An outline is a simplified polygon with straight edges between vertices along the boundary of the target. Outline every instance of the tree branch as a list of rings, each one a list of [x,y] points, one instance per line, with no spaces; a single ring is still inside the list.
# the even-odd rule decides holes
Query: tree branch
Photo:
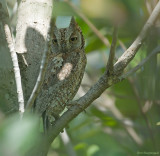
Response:
[[[18,15],[16,29],[16,41],[15,50],[18,54],[19,56],[19,60],[22,77],[23,86],[24,92],[24,99],[27,104],[27,100],[28,101],[27,108],[30,102],[30,106],[31,106],[34,100],[33,96],[37,95],[36,90],[33,91],[34,87],[37,82],[37,78],[39,74],[39,70],[41,65],[42,58],[44,54],[44,50],[48,33],[48,30],[50,25],[50,21],[52,13],[52,9],[53,5],[52,0],[29,0],[25,1],[21,1],[18,10]]]
[[[48,135],[44,142],[46,146],[45,147],[41,145],[40,149],[42,149],[44,155],[46,154],[48,150],[50,145],[55,138],[69,122],[73,119],[85,109],[96,99],[108,88],[114,84],[118,83],[120,80],[118,76],[120,76],[125,68],[134,57],[138,50],[141,46],[150,29],[155,22],[158,17],[158,16],[160,13],[160,1],[159,1],[156,6],[148,20],[144,26],[140,34],[139,35],[133,43],[124,53],[118,60],[115,64],[114,66],[114,70],[113,75],[108,75],[106,71],[100,78],[96,84],[92,86],[88,92],[83,96],[77,100],[72,102],[70,109],[67,111],[57,120],[56,121],[52,129],[50,130]]]
[[[156,145],[152,130],[151,126],[150,125],[149,121],[146,114],[144,113],[142,107],[143,103],[141,99],[140,98],[139,93],[137,89],[133,83],[133,81],[130,77],[129,80],[129,81],[131,85],[135,95],[137,102],[139,108],[142,116],[144,119],[144,120],[146,123],[147,128],[152,141],[154,148],[155,151],[156,149]]]
[[[28,100],[26,105],[26,109],[31,109],[33,104],[34,104],[34,102],[39,92],[43,82],[45,75],[47,65],[48,59],[48,51],[49,53],[48,49],[49,45],[47,40],[45,46],[45,47],[41,63],[40,67],[40,71],[38,76],[37,79],[36,83],[32,92],[29,99]]]
[[[21,82],[21,78],[19,66],[16,51],[15,53],[14,45],[10,30],[8,25],[6,24],[5,23],[4,27],[6,38],[8,45],[10,51],[14,69],[16,83],[17,89],[18,98],[19,108],[20,113],[23,115],[24,111],[25,111],[24,106],[24,100],[22,86]]]
[[[151,59],[150,58],[157,54],[159,51],[160,53],[160,46],[157,47],[143,60],[135,67],[128,72],[121,76],[119,77],[123,79],[124,79],[130,76],[138,70],[147,62]]]
[[[148,20],[144,26],[140,34],[139,35],[133,43],[124,53],[118,60],[115,64],[114,67],[114,71],[115,75],[111,76],[107,76],[107,75],[106,71],[101,77],[96,84],[92,86],[88,92],[83,96],[77,100],[72,102],[72,104],[73,106],[58,119],[55,124],[53,128],[49,138],[50,142],[52,142],[52,141],[67,124],[81,112],[85,109],[96,99],[109,87],[114,84],[120,81],[119,77],[116,76],[119,75],[120,75],[124,69],[128,64],[134,57],[148,33],[149,30],[153,24],[154,24],[160,13],[160,1],[159,1],[156,6]],[[118,71],[118,75],[117,73]]]
[[[104,91],[100,97],[94,101],[95,107],[101,111],[101,107],[103,110],[109,110],[111,112],[114,117],[115,118],[117,119],[127,132],[128,134],[136,144],[141,145],[142,145],[143,141],[141,138],[134,129],[134,127],[131,122],[131,121],[125,118],[122,114],[117,107],[116,107],[114,98],[111,96],[116,96],[114,95],[108,95],[109,93],[108,91]],[[85,83],[87,83],[87,88],[89,83],[89,85],[93,84],[92,78],[87,75],[87,73],[85,73]],[[84,95],[85,94],[87,89],[85,89],[86,87],[81,86],[78,92],[79,97]],[[129,121],[130,124],[126,124],[129,123],[125,121]],[[129,98],[128,96],[127,98]],[[114,131],[113,132],[114,134]]]
[[[118,29],[117,25],[115,25],[114,28],[113,35],[112,44],[111,45],[109,57],[106,69],[107,69],[110,74],[114,73],[113,72],[113,68],[115,55],[115,50],[117,41]]]
[[[148,32],[150,29],[155,23],[160,13],[160,1],[159,1],[153,11],[143,28],[140,33],[136,39],[132,44],[123,54],[118,60],[114,66],[115,66],[115,71],[116,75],[120,75],[124,69],[134,57],[138,50],[141,46],[148,33]]]
[[[66,129],[64,129],[64,132],[60,134],[61,139],[65,147],[67,154],[67,155],[72,156],[77,156],[76,152],[75,152],[71,141],[70,138],[67,133]]]

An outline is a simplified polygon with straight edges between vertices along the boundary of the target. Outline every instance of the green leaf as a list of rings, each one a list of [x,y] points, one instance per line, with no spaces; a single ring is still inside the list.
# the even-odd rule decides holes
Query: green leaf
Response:
[[[93,156],[96,152],[100,150],[100,147],[97,145],[91,145],[87,150],[87,156]]]
[[[38,121],[36,117],[30,115],[24,116],[23,120],[21,120],[19,119],[19,115],[12,115],[14,116],[10,116],[10,118],[5,120],[1,126],[0,129],[0,155],[7,156],[21,156],[25,155],[26,152],[31,149],[31,147],[35,144],[38,137],[38,132],[37,134],[38,126]]]
[[[155,125],[160,126],[160,122],[156,122],[158,123]]]

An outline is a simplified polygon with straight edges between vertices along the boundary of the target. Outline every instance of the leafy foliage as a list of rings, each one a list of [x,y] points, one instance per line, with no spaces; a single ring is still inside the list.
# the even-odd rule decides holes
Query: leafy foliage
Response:
[[[160,111],[159,81],[160,71],[160,63],[159,54],[153,58],[138,71],[125,80],[108,89],[99,99],[94,102],[92,106],[87,109],[71,122],[67,131],[74,150],[78,156],[102,156],[106,155],[115,156],[122,156],[126,155],[131,156],[137,155],[137,151],[155,152],[159,152],[160,137],[159,133],[160,129],[159,115]],[[113,1],[109,0],[74,0],[73,3],[77,5],[102,34],[111,42],[112,40],[113,22],[116,20],[120,21],[118,42],[116,49],[116,59],[124,52],[124,48],[129,46],[134,40],[140,31],[149,15],[146,5],[144,0],[136,0],[132,1],[124,0]],[[106,68],[109,52],[109,47],[106,47],[90,28],[74,11],[71,7],[62,2],[56,6],[55,4],[55,9],[54,16],[61,15],[75,15],[78,23],[81,27],[86,41],[86,51],[88,59],[86,74],[89,78],[88,81],[85,77],[81,86],[85,93],[103,73]],[[37,120],[33,117],[26,117],[23,122],[23,123],[19,121],[17,116],[12,117],[14,118],[5,119],[1,125],[0,130],[0,155],[10,155],[23,156],[25,152],[29,150],[32,145],[33,141],[37,139],[36,131],[37,129]],[[140,62],[159,44],[159,23],[157,22],[157,28],[153,27],[152,33],[156,34],[153,42],[153,36],[149,36],[142,48],[141,48],[124,73],[135,67]],[[67,156],[65,144],[59,135],[52,144],[50,151],[48,155]],[[82,95],[80,89],[77,95],[78,96]],[[103,7],[99,9],[99,6],[105,6],[105,10]],[[148,4],[152,7],[152,1]],[[116,9],[117,13],[113,13]],[[122,48],[122,42],[124,46]]]
[[[37,134],[38,126],[38,118],[30,114],[26,115],[23,119],[23,121],[19,119],[19,114],[16,115],[13,115],[4,121],[2,123],[0,127],[0,155],[12,156],[16,155],[17,156],[23,156],[31,149],[38,139],[38,132]]]

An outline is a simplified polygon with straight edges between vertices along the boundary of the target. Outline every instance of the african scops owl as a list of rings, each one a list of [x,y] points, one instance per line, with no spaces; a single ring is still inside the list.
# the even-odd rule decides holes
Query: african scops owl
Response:
[[[66,106],[74,97],[78,90],[80,86],[82,78],[83,77],[86,64],[86,56],[84,50],[84,39],[80,28],[73,18],[70,17],[70,21],[68,25],[69,26],[64,27],[64,25],[58,24],[58,18],[56,21],[57,23],[54,24],[53,29],[51,32],[51,39],[49,58],[44,83],[43,83],[41,91],[37,99],[36,104],[36,109],[42,116],[45,112],[45,117],[47,117],[49,121],[50,119],[54,117],[56,119]],[[69,21],[69,17],[67,20]]]

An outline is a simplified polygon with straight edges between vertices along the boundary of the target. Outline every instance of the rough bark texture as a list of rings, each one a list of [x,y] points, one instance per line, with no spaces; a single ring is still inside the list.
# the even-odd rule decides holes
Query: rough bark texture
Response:
[[[46,40],[50,22],[52,10],[52,0],[28,0],[26,1],[22,0],[19,7],[18,13],[18,17],[16,29],[16,51],[19,55],[19,59],[22,77],[24,95],[25,97],[25,101],[27,101],[32,92],[33,89],[36,82],[42,57],[44,50],[45,44],[45,40]],[[24,55],[25,59],[23,57]]]

